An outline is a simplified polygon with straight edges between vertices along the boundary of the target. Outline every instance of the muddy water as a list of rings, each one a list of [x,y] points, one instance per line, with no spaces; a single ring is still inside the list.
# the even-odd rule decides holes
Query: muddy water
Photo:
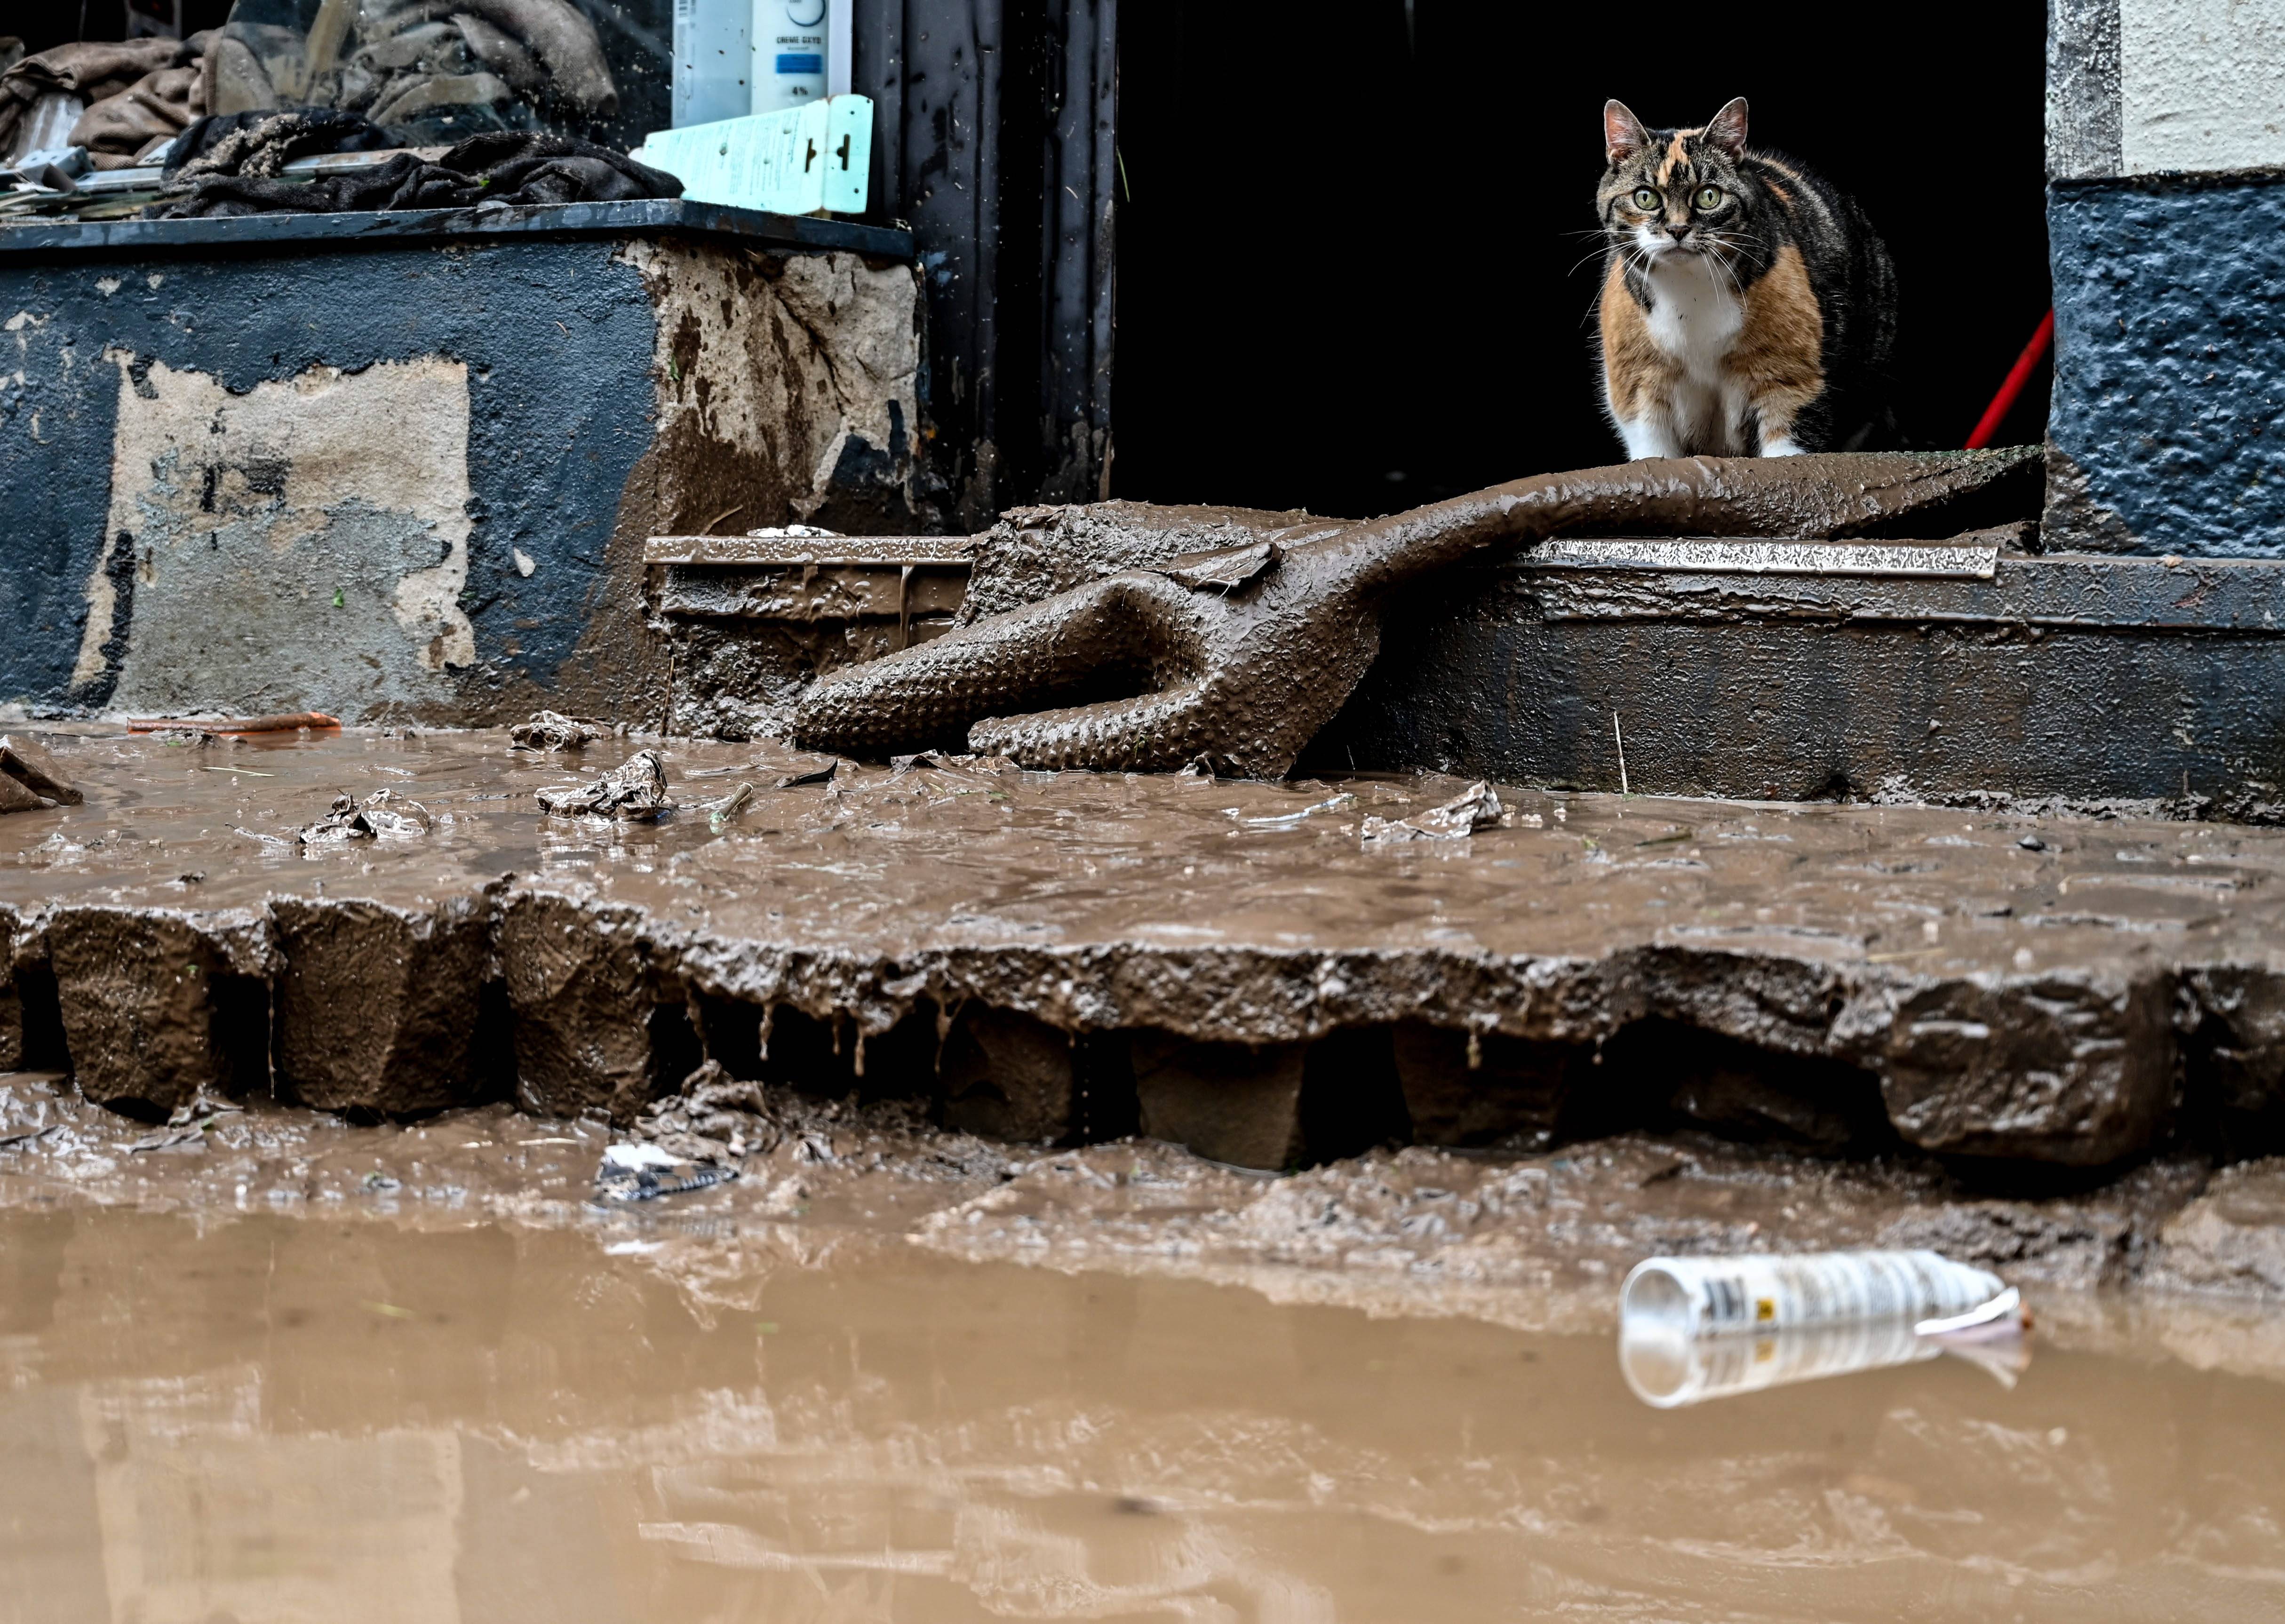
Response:
[[[1464,1319],[1378,1318],[1193,1282],[956,1262],[896,1241],[783,1229],[741,1234],[689,1269],[641,1228],[428,1228],[305,1218],[14,1207],[0,1227],[0,1620],[402,1620],[1155,1619],[1308,1620],[2277,1619],[2285,1604],[2285,1383],[2140,1357],[2043,1348],[2013,1391],[1949,1358],[1661,1414],[1628,1394],[1607,1337],[1535,1334]]]

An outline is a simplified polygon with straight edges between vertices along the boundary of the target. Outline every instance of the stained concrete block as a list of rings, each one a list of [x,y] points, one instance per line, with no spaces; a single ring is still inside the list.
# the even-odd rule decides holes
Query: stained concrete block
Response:
[[[275,985],[276,1067],[281,1088],[310,1107],[402,1114],[466,1102],[477,1092],[474,1059],[491,952],[488,922],[477,899],[459,898],[428,912],[401,910],[370,902],[287,899],[272,907],[275,943],[283,963]]]
[[[233,1071],[217,1022],[216,984],[228,961],[211,939],[181,915],[140,911],[75,908],[51,917],[47,931],[67,1048],[77,1085],[87,1097],[105,1105],[166,1112],[192,1101],[202,1089],[221,1092]]]
[[[600,1112],[627,1121],[659,1091],[652,1063],[651,1019],[656,1005],[647,963],[631,932],[611,911],[589,909],[559,895],[527,894],[514,898],[499,917],[495,941],[513,1021],[517,1100],[527,1110],[565,1118]]]
[[[1306,1150],[1300,1111],[1308,1044],[1285,1043],[1254,1047],[1237,1043],[1194,1042],[1158,1032],[1144,1032],[1133,1039],[1135,1081],[1139,1102],[1141,1130],[1145,1135],[1183,1145],[1203,1157],[1242,1166],[1279,1170],[1295,1165]]]
[[[2276,1145],[2285,1121],[2285,985],[2265,968],[2222,965],[2198,969],[2183,977],[2193,1057],[2193,1090],[2185,1104],[2196,1126],[2211,1130],[2225,1147]]]
[[[22,1069],[26,1063],[22,999],[12,979],[0,981],[0,1073]]]
[[[6,914],[0,914],[0,1073],[22,1069],[26,1063],[23,998],[17,983],[14,964],[16,924]]]
[[[1523,1143],[1543,1144],[1551,1138],[1567,1097],[1580,1046],[1526,1041],[1493,1034],[1479,1039],[1475,1064],[1470,1065],[1468,1033],[1454,1030],[1406,1023],[1394,1030],[1394,1063],[1416,1143],[1476,1147],[1513,1138]]]
[[[942,1068],[946,1126],[983,1135],[1012,1142],[1054,1142],[1064,1139],[1073,1129],[1078,1055],[1072,1037],[1031,1016],[978,1007],[964,1011],[946,1040]]]
[[[2165,1224],[2151,1275],[2157,1283],[2176,1289],[2273,1298],[2285,1291],[2285,1158],[2273,1157],[2222,1169],[2203,1194]]]
[[[2158,977],[2106,986],[2097,979],[2055,977],[2020,982],[1949,982],[1902,997],[1881,1047],[1865,1061],[1879,1076],[1890,1121],[1907,1142],[1933,1152],[2036,1158],[2072,1166],[2100,1166],[2148,1146],[2173,1102],[2175,1045],[2169,990]]]

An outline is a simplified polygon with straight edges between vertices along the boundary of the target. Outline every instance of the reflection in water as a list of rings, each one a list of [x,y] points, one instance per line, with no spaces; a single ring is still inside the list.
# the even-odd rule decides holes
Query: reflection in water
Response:
[[[1946,1336],[1921,1335],[1909,1321],[1891,1320],[1680,1340],[1655,1334],[1620,1336],[1621,1372],[1638,1399],[1656,1408],[1676,1408],[1760,1390],[1953,1355],[1983,1369],[2006,1388],[2014,1387],[2030,1364],[2030,1345],[2017,1322]]]
[[[2285,1615],[2285,1383],[2052,1348],[2014,1392],[1901,1342],[1744,1353],[1747,1369],[1856,1367],[1853,1379],[1755,1393],[1721,1371],[1679,1378],[1742,1393],[1732,1403],[1656,1412],[1634,1401],[1600,1338],[1548,1338],[1472,1322],[1378,1319],[1190,1283],[954,1264],[903,1247],[752,1231],[608,1253],[592,1235],[478,1225],[435,1233],[376,1221],[0,1213],[0,1619],[183,1624],[280,1620],[902,1620],[1169,1619],[1294,1623],[1539,1618],[1834,1620],[2270,1619]]]

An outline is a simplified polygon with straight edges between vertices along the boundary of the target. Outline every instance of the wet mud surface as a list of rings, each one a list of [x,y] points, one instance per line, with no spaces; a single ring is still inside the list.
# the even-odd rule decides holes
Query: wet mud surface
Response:
[[[631,1212],[588,1211],[577,1199],[604,1134],[485,1108],[404,1128],[352,1128],[263,1110],[224,1116],[190,1143],[133,1151],[76,1118],[0,1163],[0,1619],[185,1620],[714,1618],[790,1620],[1174,1618],[1212,1620],[2266,1620],[2285,1603],[2285,1385],[2278,1317],[2035,1290],[2042,1331],[2013,1386],[1948,1357],[1661,1413],[1626,1391],[1607,1324],[1615,1277],[1583,1288],[1416,1279],[1402,1296],[1339,1283],[1404,1275],[1387,1251],[1465,1252],[1412,1219],[1490,1194],[1598,1236],[1570,1250],[1574,1273],[1610,1249],[1611,1199],[1700,1238],[1770,1205],[1754,1174],[1659,1171],[1693,1151],[1641,1140],[1496,1165],[1421,1149],[1288,1180],[1243,1179],[1157,1145],[1111,1145],[1043,1158],[938,1142],[936,1172],[910,1165],[919,1142],[878,1122],[817,1123],[822,1154],[783,1148],[740,1182]],[[1325,1226],[1280,1204],[1347,1201],[1337,1243],[1379,1242],[1382,1258],[1217,1277],[1214,1254]],[[1833,1235],[1881,1204],[1826,1174],[1796,1187],[1843,1215],[1801,1218],[1801,1235]],[[1074,1212],[1093,1203],[1103,1267],[1073,1266]],[[40,1113],[44,1083],[11,1082],[12,1120]],[[1375,1183],[1404,1192],[1377,1211],[1359,1192]]]
[[[86,803],[0,817],[0,1065],[72,1070],[88,1096],[155,1120],[203,1095],[271,1097],[384,1117],[508,1098],[541,1115],[633,1117],[703,1061],[823,1094],[913,1095],[944,1124],[1017,1140],[1092,1141],[1142,1132],[1273,1171],[1394,1142],[1526,1147],[1629,1128],[1695,1126],[1850,1154],[1912,1149],[1999,1168],[2107,1170],[2176,1150],[2229,1162],[2285,1150],[2285,979],[2279,973],[2285,834],[2236,827],[1903,807],[1692,802],[1504,790],[1502,823],[1459,839],[1367,839],[1452,799],[1465,786],[1438,778],[1275,784],[1026,771],[986,758],[870,768],[763,744],[659,744],[673,810],[644,820],[542,816],[537,792],[591,782],[636,756],[636,741],[602,740],[575,754],[512,750],[497,733],[200,741],[43,734]],[[343,794],[364,804],[381,788],[404,812],[379,838],[299,841]]]

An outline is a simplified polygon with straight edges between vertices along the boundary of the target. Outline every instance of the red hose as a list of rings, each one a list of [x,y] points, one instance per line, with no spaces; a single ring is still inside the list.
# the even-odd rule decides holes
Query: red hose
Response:
[[[2049,309],[1966,443],[1967,450],[1985,449],[1999,431],[2052,342],[2054,325],[2053,310]]]

